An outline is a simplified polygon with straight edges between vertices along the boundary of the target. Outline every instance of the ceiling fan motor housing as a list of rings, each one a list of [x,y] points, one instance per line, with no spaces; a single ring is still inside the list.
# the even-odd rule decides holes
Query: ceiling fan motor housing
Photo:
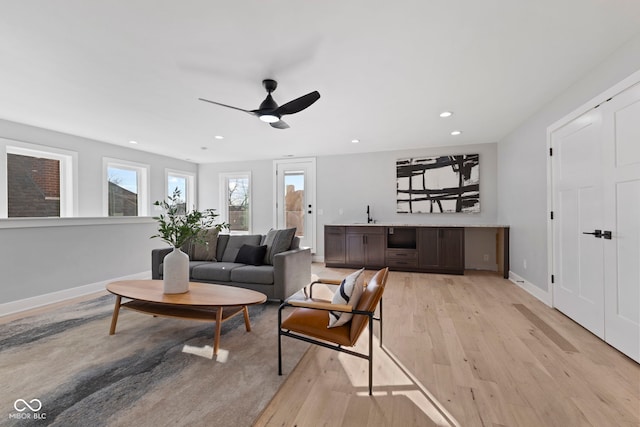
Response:
[[[278,108],[278,105],[274,100],[271,95],[272,94],[268,94],[264,101],[260,104],[259,109],[260,112],[270,112]]]
[[[264,88],[266,89],[268,93],[270,93],[276,90],[277,86],[277,81],[276,81],[272,79],[264,79],[262,83],[263,83]]]

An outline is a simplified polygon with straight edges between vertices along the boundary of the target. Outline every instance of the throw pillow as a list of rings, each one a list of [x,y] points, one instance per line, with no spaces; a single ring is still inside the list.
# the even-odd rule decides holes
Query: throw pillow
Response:
[[[245,264],[258,266],[263,264],[263,260],[267,249],[266,245],[259,246],[247,245],[246,244],[241,246],[236,257],[235,262]]]
[[[231,235],[229,237],[224,250],[221,261],[226,262],[232,263],[234,262],[241,247],[246,244],[249,245],[257,246],[261,244],[262,236],[260,235]]]
[[[345,277],[342,281],[332,300],[332,304],[347,304],[355,308],[363,292],[364,283],[363,268]],[[329,319],[329,328],[344,325],[352,319],[353,315],[352,313],[333,311],[328,311]]]
[[[202,241],[198,242],[191,238],[182,248],[186,247],[186,252],[183,248],[183,251],[189,255],[190,261],[217,261],[216,256],[218,234],[218,230],[214,228],[215,229],[210,229],[202,230],[198,236],[202,238]]]
[[[289,250],[296,232],[296,228],[292,228],[286,229],[277,230],[271,229],[266,236],[264,243],[267,247],[267,251],[264,260],[264,264],[273,265],[273,259],[276,254]]]

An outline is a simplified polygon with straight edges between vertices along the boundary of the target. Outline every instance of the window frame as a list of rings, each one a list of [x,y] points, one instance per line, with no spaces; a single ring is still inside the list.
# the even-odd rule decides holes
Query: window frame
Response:
[[[0,173],[0,218],[13,219],[8,217],[8,154],[12,154],[37,158],[44,158],[59,161],[60,169],[60,218],[73,217],[77,217],[78,209],[77,199],[78,193],[77,183],[75,179],[77,175],[77,161],[78,153],[62,149],[10,140],[4,140],[7,144],[5,148],[1,166],[2,173]],[[19,217],[22,218],[45,218],[43,217]]]
[[[197,208],[196,187],[196,178],[195,174],[190,172],[166,168],[165,171],[165,200],[173,194],[173,190],[169,191],[169,177],[173,176],[186,179],[186,184],[185,205],[187,211]]]
[[[142,217],[149,216],[150,206],[150,198],[149,200],[150,188],[149,178],[150,172],[150,165],[126,160],[104,157],[103,162],[103,215],[106,217],[114,217],[109,215],[109,192],[108,169],[111,167],[127,170],[131,170],[136,172],[136,178],[138,193],[137,192],[138,200],[137,207],[138,209],[137,216]]]
[[[248,178],[248,199],[249,203],[248,216],[248,230],[246,231],[229,230],[229,234],[242,235],[252,234],[253,224],[252,225],[253,214],[252,216],[253,204],[252,175],[251,171],[244,171],[242,172],[223,172],[219,174],[219,179],[220,187],[219,189],[220,201],[219,205],[221,208],[219,213],[221,221],[229,223],[229,214],[228,216],[229,208],[228,202],[229,196],[229,179],[236,178]]]

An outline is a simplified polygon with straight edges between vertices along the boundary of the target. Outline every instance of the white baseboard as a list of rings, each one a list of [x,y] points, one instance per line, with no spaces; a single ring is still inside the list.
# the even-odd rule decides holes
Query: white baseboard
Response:
[[[550,292],[542,290],[538,287],[527,281],[523,278],[516,274],[509,270],[509,280],[542,302],[552,308],[552,300]]]
[[[314,255],[316,254],[312,255],[312,262],[315,263],[324,263],[324,256],[320,255]]]
[[[151,275],[151,271],[147,271],[126,276],[106,280],[90,284],[54,292],[46,294],[0,304],[0,316],[3,316],[56,303],[105,290],[106,285],[111,282],[121,280],[131,280],[150,279]]]

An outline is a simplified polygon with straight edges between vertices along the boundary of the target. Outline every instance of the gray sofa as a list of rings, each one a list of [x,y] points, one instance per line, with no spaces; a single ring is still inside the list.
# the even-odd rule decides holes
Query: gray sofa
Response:
[[[189,267],[190,281],[236,286],[251,289],[264,293],[268,299],[277,300],[284,300],[310,283],[311,275],[311,253],[309,248],[299,248],[299,239],[295,236],[287,250],[273,254],[269,253],[265,256],[263,265],[251,265],[235,262],[238,253],[243,245],[257,246],[269,244],[267,236],[259,235],[236,235],[220,234],[217,238],[214,260],[190,260]],[[164,248],[152,250],[152,279],[162,279],[164,258],[173,248]]]

